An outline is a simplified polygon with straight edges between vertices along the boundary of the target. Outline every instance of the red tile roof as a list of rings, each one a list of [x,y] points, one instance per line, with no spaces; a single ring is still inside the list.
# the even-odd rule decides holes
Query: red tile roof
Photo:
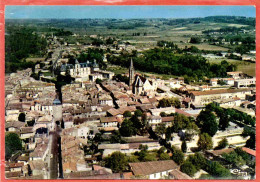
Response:
[[[181,114],[182,114],[188,117],[192,117],[192,115],[180,109],[177,109],[176,107],[175,111],[176,113]]]
[[[191,91],[190,93],[194,95],[194,96],[205,95],[221,94],[226,93],[234,93],[246,91],[247,91],[251,90],[249,89],[245,88],[247,89],[224,89],[216,90],[200,91]]]
[[[181,172],[180,170],[176,169],[175,169],[168,174],[174,178],[172,179],[178,179],[176,180],[183,179],[193,179],[191,177],[186,174]]]
[[[10,163],[9,166],[11,168],[18,168],[24,166],[24,163],[22,162],[18,163]]]
[[[216,156],[221,155],[225,153],[229,153],[235,150],[232,148],[226,148],[228,149],[224,149],[209,151],[206,152],[211,153]]]
[[[242,150],[253,156],[256,156],[256,151],[248,148],[246,147],[242,147]]]
[[[163,161],[157,161],[145,162],[129,163],[129,167],[130,165],[132,172],[133,170],[134,175],[139,175],[144,176],[160,172],[171,170],[178,168],[178,165],[172,160],[167,160]]]
[[[162,117],[162,122],[169,122],[174,120],[174,116],[171,116],[167,117]]]

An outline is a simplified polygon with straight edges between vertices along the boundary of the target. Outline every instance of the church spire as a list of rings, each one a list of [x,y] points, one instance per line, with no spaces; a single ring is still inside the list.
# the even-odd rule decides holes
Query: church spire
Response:
[[[133,68],[133,61],[131,57],[130,68]]]
[[[133,62],[132,58],[131,58],[129,70],[129,86],[131,90],[133,90],[134,76],[135,75],[134,71]]]

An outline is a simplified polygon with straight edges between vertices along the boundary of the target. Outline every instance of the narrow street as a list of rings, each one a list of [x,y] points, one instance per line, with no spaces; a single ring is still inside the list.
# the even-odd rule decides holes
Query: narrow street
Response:
[[[50,167],[49,176],[50,179],[56,179],[60,177],[60,173],[58,169],[58,163],[60,164],[62,163],[58,160],[60,159],[59,155],[59,144],[58,142],[59,134],[61,131],[61,130],[60,126],[55,125],[55,127],[54,131],[50,131],[49,134],[51,136],[49,136],[51,144],[50,149],[49,156],[49,163]]]

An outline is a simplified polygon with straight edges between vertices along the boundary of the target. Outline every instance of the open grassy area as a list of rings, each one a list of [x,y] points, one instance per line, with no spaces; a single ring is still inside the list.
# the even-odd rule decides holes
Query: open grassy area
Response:
[[[251,63],[247,62],[246,64],[238,64],[238,68],[237,69],[238,71],[242,71],[242,72],[247,74],[251,76],[255,76],[256,74],[256,65],[255,63]]]
[[[229,62],[230,63],[237,65],[237,71],[242,71],[242,72],[247,74],[251,76],[255,76],[256,72],[256,64],[254,63],[249,62],[240,60],[230,59],[208,59],[210,63],[217,63],[215,64],[219,63],[220,64],[222,60],[225,60]]]

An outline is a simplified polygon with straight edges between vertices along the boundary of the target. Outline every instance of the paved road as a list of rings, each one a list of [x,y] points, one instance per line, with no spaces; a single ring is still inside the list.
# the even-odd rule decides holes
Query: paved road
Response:
[[[57,128],[55,125],[55,129],[54,131],[50,131],[49,135],[50,139],[50,148],[49,155],[50,153],[49,163],[50,167],[49,176],[50,179],[57,179],[59,177],[58,164],[59,160],[58,155],[59,155],[58,150],[58,140],[59,134],[61,130],[59,126]]]

